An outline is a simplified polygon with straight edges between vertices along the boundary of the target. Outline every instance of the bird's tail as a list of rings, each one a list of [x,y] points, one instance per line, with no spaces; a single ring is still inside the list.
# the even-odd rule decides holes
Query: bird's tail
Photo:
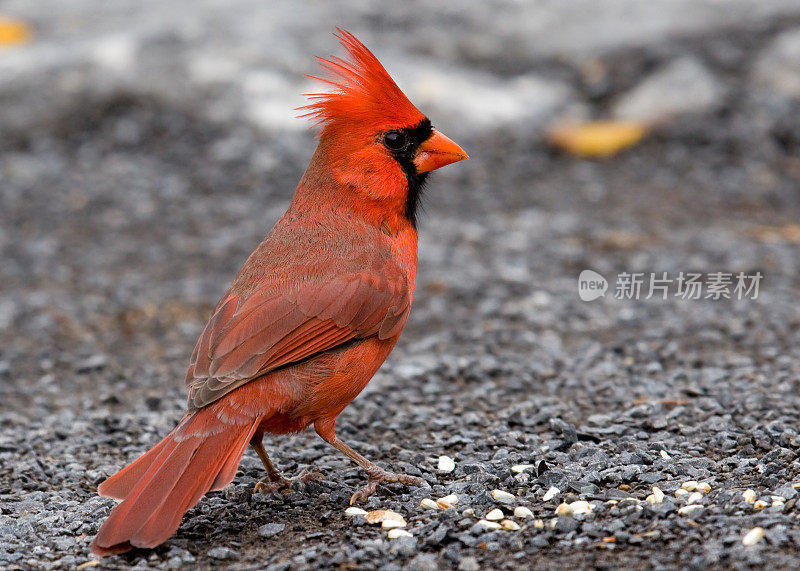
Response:
[[[205,493],[224,488],[234,477],[240,460],[261,419],[249,419],[222,417],[211,406],[186,415],[174,430],[151,449],[131,464],[106,480],[98,488],[99,494],[124,500],[114,508],[94,539],[91,548],[94,554],[104,556],[127,551],[134,547],[154,547],[165,541],[176,531],[185,512],[195,505]]]

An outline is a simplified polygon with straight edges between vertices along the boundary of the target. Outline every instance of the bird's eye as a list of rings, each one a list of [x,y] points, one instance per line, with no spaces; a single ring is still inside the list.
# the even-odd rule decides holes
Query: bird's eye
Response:
[[[383,141],[384,145],[389,149],[393,151],[397,151],[403,149],[407,143],[407,137],[403,132],[394,130],[384,134]]]

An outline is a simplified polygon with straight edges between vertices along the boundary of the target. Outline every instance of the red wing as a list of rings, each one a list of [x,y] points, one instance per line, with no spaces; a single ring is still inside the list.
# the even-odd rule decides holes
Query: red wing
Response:
[[[352,339],[377,335],[383,339],[399,334],[407,318],[411,303],[411,296],[404,279],[391,280],[365,273],[344,278],[335,278],[322,282],[307,282],[296,288],[263,287],[244,300],[231,293],[223,299],[198,340],[192,356],[186,380],[189,390],[190,407],[199,408],[207,405],[252,379],[272,370],[333,348]]]

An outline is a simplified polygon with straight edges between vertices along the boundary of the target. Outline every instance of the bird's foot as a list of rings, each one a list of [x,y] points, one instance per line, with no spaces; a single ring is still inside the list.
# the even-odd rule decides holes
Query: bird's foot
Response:
[[[274,475],[266,481],[260,481],[255,484],[253,493],[259,493],[268,494],[280,490],[289,489],[293,488],[296,484],[304,484],[313,481],[324,479],[324,475],[317,471],[304,469],[296,476],[291,478],[287,478],[281,474]]]
[[[351,496],[350,505],[359,502],[364,502],[376,491],[378,483],[401,483],[416,486],[421,486],[424,482],[422,478],[405,474],[401,474],[389,472],[382,469],[379,469],[373,472],[368,472],[368,483]]]

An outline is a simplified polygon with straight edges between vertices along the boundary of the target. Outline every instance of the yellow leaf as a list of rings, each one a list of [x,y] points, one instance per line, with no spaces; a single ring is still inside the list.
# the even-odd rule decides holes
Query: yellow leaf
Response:
[[[549,133],[548,138],[551,144],[571,154],[582,157],[604,157],[611,156],[639,142],[648,133],[648,127],[642,123],[632,122],[595,122],[578,125],[554,127]]]
[[[32,29],[24,22],[0,16],[0,46],[17,44],[26,42],[30,40],[32,36]]]

